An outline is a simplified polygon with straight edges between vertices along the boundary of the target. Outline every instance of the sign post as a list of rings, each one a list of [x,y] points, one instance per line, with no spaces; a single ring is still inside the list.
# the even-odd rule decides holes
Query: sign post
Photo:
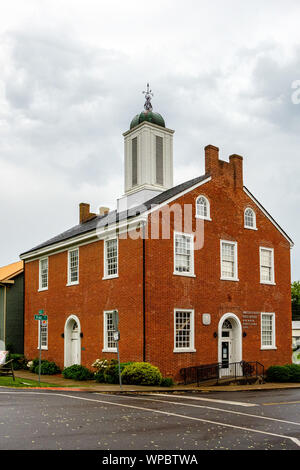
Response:
[[[118,311],[114,310],[112,313],[112,321],[114,329],[113,336],[113,338],[117,345],[118,366],[119,374],[119,380],[120,388],[122,391],[122,386],[121,371],[120,364],[119,345],[120,336],[119,325],[119,320]]]
[[[38,377],[39,387],[40,385],[41,366],[41,352],[42,348],[41,347],[41,331],[42,321],[47,321],[49,316],[45,315],[43,310],[39,310],[39,314],[38,315],[34,315],[34,319],[39,321],[39,379]]]

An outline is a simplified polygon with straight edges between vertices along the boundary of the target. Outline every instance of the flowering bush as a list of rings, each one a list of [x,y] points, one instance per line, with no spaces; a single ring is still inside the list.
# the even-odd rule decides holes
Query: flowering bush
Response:
[[[97,369],[97,371],[104,369],[108,367],[108,360],[106,359],[96,359],[94,363],[91,366]]]

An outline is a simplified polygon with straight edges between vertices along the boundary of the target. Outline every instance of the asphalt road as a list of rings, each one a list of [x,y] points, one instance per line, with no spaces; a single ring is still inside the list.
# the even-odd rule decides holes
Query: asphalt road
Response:
[[[21,390],[0,388],[0,450],[60,450],[164,450],[241,449],[279,450],[283,449],[300,450],[300,389],[280,390],[257,392],[245,392],[197,394],[140,394],[114,395],[80,392]]]

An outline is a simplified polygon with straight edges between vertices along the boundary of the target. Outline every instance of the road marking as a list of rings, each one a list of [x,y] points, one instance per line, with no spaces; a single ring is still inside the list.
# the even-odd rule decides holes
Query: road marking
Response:
[[[270,420],[287,424],[291,424],[293,425],[300,426],[300,423],[268,417],[252,414],[241,412],[208,406],[192,404],[177,402],[162,400],[151,398],[141,397],[122,395],[122,398],[135,399],[140,400],[145,399],[143,400],[158,402],[183,406],[200,408],[223,412],[231,414],[234,414],[261,419]],[[115,395],[106,394],[106,396],[113,397]],[[104,396],[100,393],[95,393],[95,394]],[[153,395],[155,394],[150,394]]]
[[[209,420],[200,418],[173,413],[159,410],[155,410],[147,408],[130,405],[123,404],[102,400],[97,400],[89,398],[62,394],[63,393],[32,392],[20,392],[22,391],[4,392],[1,391],[0,394],[37,394],[54,396],[60,396],[68,398],[99,403],[107,405],[116,406],[124,408],[128,408],[135,409],[152,413],[164,415],[206,423],[222,427],[226,427],[254,433],[272,436],[290,440],[300,447],[300,440],[295,437],[278,434],[240,426],[224,423]]]
[[[242,402],[232,401],[216,399],[200,397],[190,397],[192,396],[184,397],[186,396],[172,394],[173,397],[182,398],[192,400],[205,401],[232,405],[246,407],[250,407],[259,406],[256,404]],[[147,395],[151,395],[158,396],[158,395],[167,397],[171,395],[166,394],[160,393],[158,394],[154,393],[150,393]]]
[[[288,402],[282,402],[266,403],[262,403],[262,405],[282,405],[295,404],[299,404],[300,402],[300,401],[292,401]]]

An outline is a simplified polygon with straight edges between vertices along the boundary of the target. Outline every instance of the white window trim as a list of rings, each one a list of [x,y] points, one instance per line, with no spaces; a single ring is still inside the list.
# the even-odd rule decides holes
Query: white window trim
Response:
[[[107,335],[107,314],[109,313],[113,313],[114,311],[115,310],[111,310],[107,311],[104,311],[103,314],[103,347],[102,352],[110,352],[117,353],[117,347],[113,348],[109,348],[107,345],[108,336]]]
[[[274,248],[264,247],[260,246],[259,249],[259,253],[260,271],[260,283],[263,284],[272,285],[276,285],[275,278],[275,274],[274,255]],[[262,250],[264,250],[271,251],[272,255],[271,260],[272,264],[271,268],[271,277],[272,277],[271,281],[262,280],[261,265],[261,254]]]
[[[174,320],[173,318],[174,326],[174,347],[173,352],[176,353],[196,352],[195,346],[194,341],[195,343],[195,334],[194,327],[195,329],[194,314],[194,309],[189,309],[175,308],[174,311]],[[191,330],[190,328],[191,333],[190,338],[190,342],[191,346],[188,348],[176,348],[176,312],[190,312],[191,314]]]
[[[67,268],[68,266],[67,273],[67,282],[66,286],[71,286],[80,284],[79,283],[79,247],[73,247],[73,248],[68,250],[67,261]],[[76,281],[71,282],[70,279],[70,253],[76,250],[77,250],[78,252],[78,280]]]
[[[220,278],[222,280],[239,282],[238,273],[238,249],[237,247],[238,245],[236,241],[233,241],[221,239],[220,242],[220,266],[221,272],[220,270],[221,275]],[[222,244],[224,243],[234,245],[234,254],[235,262],[234,277],[226,277],[222,276]]]
[[[103,251],[104,257],[104,274],[102,278],[102,280],[118,278],[119,276],[119,238],[117,237],[112,237],[104,239]],[[108,275],[107,272],[107,242],[111,241],[112,240],[117,240],[117,272],[116,274]]]
[[[198,218],[203,220],[212,221],[211,217],[210,216],[210,203],[207,197],[201,194],[196,198],[195,207],[195,218]],[[207,203],[207,209],[208,215],[206,216],[199,215],[197,212],[197,203],[199,198],[201,198],[201,197],[205,199]]]
[[[40,347],[40,320],[36,323],[38,323],[38,344],[37,348],[39,351]],[[47,322],[47,346],[43,346],[42,345],[41,350],[48,350],[48,319]]]
[[[49,259],[48,257],[44,257],[39,260],[39,286],[38,291],[44,291],[48,290],[49,280]],[[41,282],[41,262],[47,259],[47,287],[41,287],[42,283]]]
[[[276,344],[276,332],[275,317],[275,313],[262,312],[261,315],[261,350],[275,350],[277,349]],[[262,345],[262,317],[263,315],[267,315],[272,317],[272,345],[267,345],[269,346]]]
[[[244,211],[244,228],[246,229],[255,230],[259,230],[257,229],[256,220],[256,215],[255,211],[252,209],[253,208],[248,206]],[[254,222],[254,226],[253,227],[251,226],[246,225],[245,220],[245,214],[247,210],[249,210],[250,209],[252,211],[253,215]]]
[[[194,234],[185,233],[179,232],[174,232],[173,237],[173,260],[174,258],[173,265],[173,275],[188,277],[196,277],[194,270]],[[192,241],[191,246],[191,272],[177,272],[176,269],[176,246],[175,241],[176,235],[190,237]]]

